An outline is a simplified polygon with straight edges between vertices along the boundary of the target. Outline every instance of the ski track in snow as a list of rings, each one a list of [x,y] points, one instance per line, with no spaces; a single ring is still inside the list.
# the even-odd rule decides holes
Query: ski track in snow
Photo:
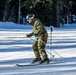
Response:
[[[50,28],[46,27],[47,30],[49,35],[48,42],[46,48],[47,53],[50,59],[51,59],[51,57],[49,53],[52,52],[52,54],[56,57],[52,58],[52,61],[57,62],[62,62],[64,63],[54,64],[42,65],[36,66],[20,67],[15,66],[15,64],[20,63],[27,63],[32,61],[35,57],[34,55],[31,47],[32,47],[33,40],[36,38],[32,37],[33,39],[32,41],[31,39],[26,37],[26,34],[30,33],[32,30],[30,26],[28,28],[27,24],[26,26],[22,26],[20,25],[15,27],[14,23],[2,23],[1,21],[0,25],[1,29],[0,27],[0,75],[76,75],[76,49],[75,51],[76,47],[76,25],[74,25],[75,27],[67,25],[66,25],[62,28],[53,28],[53,32],[52,32],[50,32]],[[50,38],[51,34],[52,33],[52,38],[51,36]],[[4,25],[8,25],[7,27]],[[60,57],[61,55],[62,57],[62,58]]]

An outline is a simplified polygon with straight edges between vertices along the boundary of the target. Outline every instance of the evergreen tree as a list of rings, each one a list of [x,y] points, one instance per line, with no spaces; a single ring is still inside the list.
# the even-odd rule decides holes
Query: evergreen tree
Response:
[[[56,0],[21,0],[21,11],[22,15],[20,16],[26,17],[27,14],[32,13],[36,15],[36,17],[40,19],[44,24],[45,25],[50,26],[51,25],[56,26],[56,19],[57,21],[56,17],[57,19],[56,15],[57,17],[56,3],[54,1]],[[1,20],[5,19],[3,20],[8,21],[18,22],[18,6],[19,2],[18,4],[19,0],[0,0],[0,11],[1,9],[0,14],[0,20]],[[62,20],[66,14],[67,13],[69,12],[66,12],[64,5],[69,8],[70,7],[71,7],[69,3],[71,0],[57,0],[60,2],[58,3],[57,3],[59,7],[60,22],[63,23],[63,20]]]
[[[5,4],[6,0],[0,0],[0,21],[4,20],[3,19],[4,12],[5,6]]]

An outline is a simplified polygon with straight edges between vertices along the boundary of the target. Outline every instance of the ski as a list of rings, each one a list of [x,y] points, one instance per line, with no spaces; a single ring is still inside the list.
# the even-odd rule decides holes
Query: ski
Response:
[[[15,65],[19,67],[30,66],[35,66],[40,64],[34,64],[30,63],[26,63],[24,64],[17,64]]]
[[[45,63],[42,64],[36,63],[35,64],[31,63],[20,64],[16,64],[16,66],[20,67],[31,66],[43,65],[55,64],[64,63],[62,62],[50,62],[49,64]]]

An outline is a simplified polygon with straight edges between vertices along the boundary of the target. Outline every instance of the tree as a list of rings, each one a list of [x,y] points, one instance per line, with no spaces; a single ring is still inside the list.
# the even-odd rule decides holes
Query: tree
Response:
[[[27,14],[32,13],[36,15],[36,17],[37,17],[42,21],[44,25],[48,26],[52,25],[56,27],[57,27],[61,26],[59,24],[60,21],[62,24],[63,20],[62,21],[63,17],[65,20],[66,18],[64,18],[66,14],[67,14],[66,11],[64,13],[64,4],[66,9],[67,6],[68,10],[70,6],[69,3],[70,0],[21,0],[20,4],[21,2],[21,9],[18,9],[19,5],[19,0],[0,0],[0,6],[1,12],[0,12],[1,14],[0,13],[1,17],[2,20],[2,16],[4,19],[4,21],[12,21],[17,23],[19,20],[18,19],[18,11],[21,10],[22,15],[21,16],[26,17]],[[4,18],[3,15],[3,13],[2,12],[4,12]],[[5,5],[1,5],[2,3]],[[67,20],[69,18],[68,16]],[[5,9],[5,13],[4,11]],[[19,17],[20,19],[20,15]]]
[[[4,11],[5,5],[6,0],[0,0],[0,21],[2,21],[3,17],[4,13],[3,15]]]
[[[70,10],[73,15],[76,15],[76,0],[70,0],[69,4],[70,6]]]
[[[4,21],[8,21],[17,22],[18,20],[17,16],[18,18],[18,0],[6,0],[5,9],[3,20]]]
[[[52,9],[53,5],[52,4],[52,0],[27,0],[23,3],[25,3],[22,7],[22,9],[21,9],[24,16],[25,16],[30,13],[34,13],[36,16],[37,17],[45,24],[43,25],[51,26],[49,25],[54,25],[55,22],[52,21],[54,21],[53,16],[52,18],[53,12],[55,10]]]

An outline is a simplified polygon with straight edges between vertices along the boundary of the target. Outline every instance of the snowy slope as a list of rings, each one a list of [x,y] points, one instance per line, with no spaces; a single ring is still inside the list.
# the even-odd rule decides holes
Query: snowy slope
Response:
[[[76,47],[76,24],[67,25],[67,24],[60,28],[56,28],[52,27],[53,31],[51,33],[50,27],[46,27],[47,30],[49,35],[48,42],[46,48],[47,53],[49,57],[49,59],[51,59],[51,55],[48,53],[52,53],[53,56],[54,54],[54,58],[52,58],[52,61],[57,62],[62,62],[64,63],[54,64],[44,65],[36,66],[22,67],[18,67],[14,65],[17,63],[22,63],[31,62],[35,57],[32,50],[31,46],[32,46],[33,41],[35,39],[34,37],[28,38],[27,39],[26,34],[30,33],[32,31],[32,27],[29,25],[23,25],[17,24],[10,22],[4,22],[6,23],[0,22],[0,75],[76,75],[76,49],[75,51]],[[52,34],[52,38],[51,36]],[[32,40],[30,39],[32,39],[34,39]]]

